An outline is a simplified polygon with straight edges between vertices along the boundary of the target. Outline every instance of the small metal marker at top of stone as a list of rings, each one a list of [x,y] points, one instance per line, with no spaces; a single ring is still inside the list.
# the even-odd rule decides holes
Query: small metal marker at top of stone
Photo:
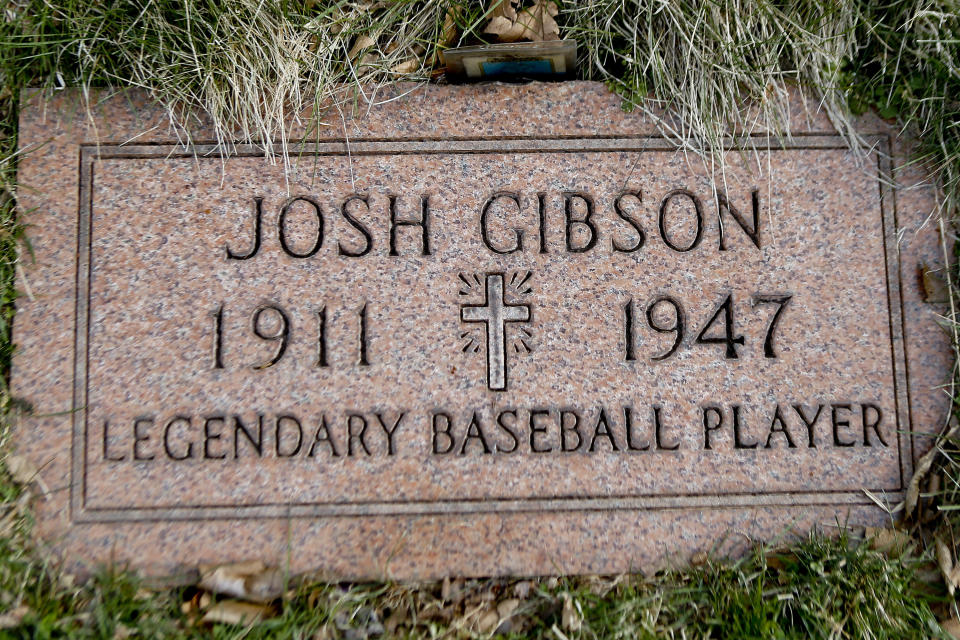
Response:
[[[446,50],[444,54],[447,77],[455,81],[526,80],[568,80],[576,77],[577,44],[575,40],[567,39],[543,42],[520,42],[470,46]]]

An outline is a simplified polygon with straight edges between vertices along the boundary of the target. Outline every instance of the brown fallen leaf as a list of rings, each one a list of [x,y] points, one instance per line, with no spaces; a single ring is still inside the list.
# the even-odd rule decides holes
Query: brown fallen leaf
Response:
[[[936,560],[942,576],[950,595],[953,595],[957,585],[951,578],[954,573],[954,565],[951,551],[947,544],[939,537],[934,540]]]
[[[604,597],[615,589],[620,585],[629,582],[630,578],[626,574],[621,574],[613,577],[597,576],[596,580],[591,586],[591,592],[599,596]]]
[[[373,12],[386,6],[387,2],[355,2],[350,5],[351,10],[342,13],[338,22],[333,23],[330,27],[331,33],[338,34],[349,25],[353,24],[364,15]],[[321,3],[321,0],[306,0],[306,9],[312,9]]]
[[[397,74],[409,74],[415,72],[420,68],[421,64],[419,59],[411,57],[395,65],[391,68],[391,72]]]
[[[523,600],[527,598],[534,587],[534,584],[530,581],[525,580],[519,582],[514,585],[513,590],[514,595],[521,600]]]
[[[869,540],[870,548],[877,551],[890,555],[899,555],[913,542],[913,538],[906,532],[900,530],[889,528],[881,528],[867,527],[865,531],[865,535]]]
[[[30,613],[30,609],[25,605],[21,605],[0,615],[0,629],[11,629],[20,625],[25,617]]]
[[[949,289],[945,278],[938,273],[937,270],[931,269],[925,262],[918,266],[918,273],[923,294],[923,301],[927,303],[941,303],[949,300]]]
[[[45,497],[49,497],[49,490],[39,474],[38,468],[26,457],[14,454],[7,455],[5,462],[7,469],[15,483],[22,485],[28,485],[35,482]]]
[[[269,602],[278,598],[282,594],[284,586],[283,574],[278,569],[265,566],[261,561],[248,561],[200,568],[201,578],[198,586],[212,592],[260,603]]]
[[[937,501],[939,497],[941,486],[943,479],[943,471],[941,468],[939,471],[930,473],[926,488],[925,495],[929,497],[932,501]],[[918,515],[917,522],[925,524],[934,520],[940,513],[938,509],[929,508],[924,510]]]
[[[933,464],[940,452],[939,447],[935,447],[922,456],[915,467],[914,473],[908,485],[904,501],[904,518],[910,518],[917,506],[919,499],[921,482],[925,479]],[[948,432],[942,436],[942,440],[950,440],[958,435],[958,431],[960,431],[960,423],[953,419],[952,424]]]
[[[954,565],[947,578],[947,582],[955,588],[960,585],[960,563]]]
[[[409,608],[402,606],[393,611],[384,623],[385,630],[390,637],[394,636],[400,626],[406,624],[410,619]]]
[[[953,638],[957,640],[960,640],[960,621],[955,618],[950,618],[939,622],[942,630],[947,633]]]
[[[12,454],[7,456],[6,461],[7,468],[13,480],[18,484],[25,485],[33,482],[39,472],[35,465],[28,459],[24,456]]]
[[[573,599],[570,594],[564,592],[563,597],[564,601],[561,618],[561,623],[563,630],[571,632],[576,632],[580,630],[582,621],[578,608],[574,603]]]
[[[458,31],[456,21],[456,14],[453,7],[446,12],[440,36],[437,41],[436,46],[432,55],[429,60],[429,67],[434,67],[438,65],[445,65],[444,57],[444,49],[448,48],[453,44],[456,39]],[[435,71],[443,74],[443,68]]]
[[[57,577],[57,582],[62,589],[66,591],[72,591],[76,588],[77,582],[77,578],[75,575],[68,572],[62,572]]]
[[[19,518],[15,511],[11,510],[8,513],[0,519],[0,539],[11,537],[13,534],[19,521]]]
[[[473,603],[484,602],[492,602],[497,599],[492,587],[486,586],[480,590],[474,592],[469,601]],[[474,591],[478,586],[474,583],[473,587]]]
[[[493,632],[499,624],[500,618],[496,611],[488,610],[479,617],[477,624],[477,630],[482,634],[488,634]]]
[[[333,626],[328,623],[319,628],[312,636],[310,640],[335,640],[338,636],[336,631]]]
[[[554,19],[559,13],[558,6],[554,0],[537,0],[532,7],[521,12],[518,17],[520,21],[524,23],[527,29],[524,37],[536,41],[541,40],[545,41],[560,40],[559,26]],[[535,33],[538,37],[530,37],[531,32]]]
[[[441,601],[446,602],[451,599],[453,583],[449,577],[445,577],[442,582],[441,585],[440,597]]]
[[[517,0],[502,0],[491,14],[491,18],[483,32],[495,35],[500,42],[515,42],[519,40],[527,40],[537,42],[555,40],[559,40],[559,27],[554,18],[558,13],[557,4],[552,0],[537,0],[529,7],[523,8],[518,11],[512,6]]]
[[[519,599],[513,598],[512,599],[502,600],[497,606],[497,612],[500,618],[503,619],[509,618],[516,610],[520,603]]]
[[[485,28],[483,32],[498,35],[498,40],[510,42],[517,40],[522,32],[522,27],[516,35],[511,40],[512,32],[516,22],[502,16],[497,16],[492,18]]]
[[[348,58],[355,62],[361,52],[370,47],[374,46],[377,42],[371,37],[365,34],[357,36],[357,37],[352,47],[348,53]]]
[[[454,8],[449,8],[445,15],[438,44],[441,47],[447,47],[451,45],[455,39],[458,31],[456,21],[457,15]]]
[[[8,504],[4,505],[7,510],[4,516],[0,519],[0,538],[4,538],[12,536],[25,517],[28,513],[28,507],[31,497],[30,492],[24,490],[13,505]]]
[[[417,615],[418,620],[427,621],[438,621],[444,623],[449,623],[453,618],[456,612],[453,605],[444,606],[438,601],[426,603],[418,612]]]
[[[266,605],[243,602],[235,600],[226,600],[213,604],[204,614],[200,622],[211,624],[217,623],[232,624],[252,624],[273,616],[273,609]]]
[[[441,600],[445,603],[450,603],[457,604],[463,601],[467,594],[466,583],[461,577],[453,580],[445,578],[441,587]]]
[[[517,13],[513,6],[514,4],[518,4],[520,0],[493,0],[489,9],[491,20],[492,21],[498,18],[503,18],[511,22],[515,21],[517,18]]]

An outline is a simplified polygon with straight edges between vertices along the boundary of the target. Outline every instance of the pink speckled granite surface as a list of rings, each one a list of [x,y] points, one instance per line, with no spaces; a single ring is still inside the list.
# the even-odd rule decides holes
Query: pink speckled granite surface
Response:
[[[648,568],[710,548],[727,534],[728,550],[820,525],[884,523],[888,517],[863,490],[895,504],[916,460],[946,415],[947,339],[933,321],[938,308],[922,299],[917,268],[943,262],[935,227],[923,224],[935,201],[917,169],[903,162],[909,146],[879,119],[863,118],[859,130],[878,147],[862,156],[850,153],[824,117],[797,101],[796,137],[781,144],[758,137],[751,155],[729,154],[726,174],[715,183],[698,160],[673,150],[644,115],[622,113],[617,99],[596,83],[419,88],[351,120],[332,119],[298,146],[288,168],[247,146],[225,162],[199,132],[195,149],[181,148],[162,111],[139,93],[102,97],[88,115],[75,91],[23,98],[19,197],[37,259],[25,269],[33,296],[18,300],[13,391],[36,409],[16,426],[15,445],[37,465],[51,493],[38,504],[39,531],[73,567],[117,560],[160,574],[195,564],[257,557],[334,577],[428,578],[451,574],[603,573]],[[487,274],[503,274],[505,304],[529,308],[529,319],[506,324],[506,390],[488,388],[485,324],[462,321],[461,306],[484,304]],[[687,330],[673,356],[654,361],[673,341],[647,324],[647,306],[666,294],[682,303]],[[725,345],[696,343],[696,336],[729,295],[738,358],[725,358]],[[585,252],[568,251],[565,197],[576,220],[586,205],[571,192],[592,198],[595,244]],[[759,208],[759,249],[727,212],[721,252],[717,187],[750,225],[754,190]],[[429,201],[429,255],[423,251],[421,227],[400,226],[390,251],[391,196],[397,221],[413,221]],[[674,251],[693,242],[694,200],[683,194],[668,198],[662,234],[658,222],[665,197],[680,188],[696,196],[702,208],[702,233],[695,249]],[[315,202],[323,216],[322,244],[307,258],[319,233],[311,205],[298,199],[286,213],[286,253],[278,237],[280,211],[297,196]],[[764,343],[777,303],[754,304],[756,296],[789,296],[767,354]],[[280,334],[280,316],[262,308],[282,307],[290,331],[282,357],[267,368],[279,342],[256,337]],[[249,250],[258,197],[262,213],[262,246],[249,260],[228,259]],[[485,245],[480,220],[485,201],[499,193],[516,193],[521,206],[502,196],[489,209]],[[573,223],[568,236],[573,249],[591,244],[586,226]],[[624,306],[632,300],[633,349],[628,360]],[[663,327],[674,321],[662,302],[651,315]],[[216,311],[220,310],[220,368],[216,356]],[[522,232],[523,250],[505,254],[515,239]],[[723,333],[722,313],[706,337]],[[879,179],[892,168],[896,190]],[[320,354],[320,312],[326,340]]]

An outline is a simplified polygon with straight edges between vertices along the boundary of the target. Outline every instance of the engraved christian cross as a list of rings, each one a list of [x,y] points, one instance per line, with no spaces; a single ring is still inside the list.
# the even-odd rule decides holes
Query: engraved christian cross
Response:
[[[485,300],[484,305],[461,305],[461,321],[466,322],[485,322],[488,386],[492,390],[506,390],[506,322],[524,322],[530,320],[530,305],[507,305],[504,298],[504,277],[502,273],[486,275]]]

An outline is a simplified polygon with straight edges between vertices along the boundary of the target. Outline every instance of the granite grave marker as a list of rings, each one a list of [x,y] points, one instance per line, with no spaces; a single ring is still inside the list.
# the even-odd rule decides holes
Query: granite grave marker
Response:
[[[914,432],[935,432],[946,413],[947,343],[916,274],[941,260],[929,188],[904,189],[923,177],[904,163],[905,147],[884,123],[866,117],[859,126],[872,151],[853,154],[825,120],[797,100],[794,138],[754,137],[750,153],[728,152],[726,172],[712,175],[697,158],[679,151],[642,115],[624,113],[601,85],[567,82],[561,85],[428,87],[309,132],[294,123],[290,162],[270,161],[259,146],[237,145],[228,159],[202,135],[184,147],[161,110],[139,93],[102,97],[88,113],[75,92],[24,98],[21,120],[20,201],[37,259],[26,261],[16,323],[13,392],[35,408],[17,424],[16,447],[38,466],[49,493],[38,503],[39,531],[72,564],[118,561],[161,573],[197,563],[251,558],[340,577],[433,577],[450,574],[613,572],[639,569],[708,549],[726,536],[728,549],[812,527],[889,522],[878,502],[895,505],[926,442]]]

